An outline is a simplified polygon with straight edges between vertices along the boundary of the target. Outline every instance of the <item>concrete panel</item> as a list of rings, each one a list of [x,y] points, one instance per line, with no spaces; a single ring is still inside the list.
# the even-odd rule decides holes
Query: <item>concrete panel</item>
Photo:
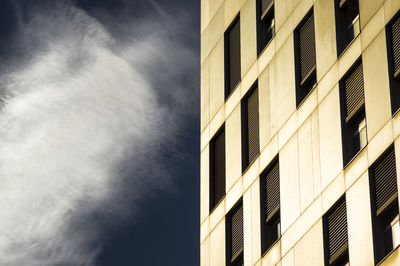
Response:
[[[294,24],[296,28],[297,26],[300,22],[310,10],[313,6],[314,0],[301,0],[298,4],[294,9]]]
[[[200,157],[201,162],[200,171],[201,171],[200,176],[201,181],[200,184],[201,185],[200,189],[201,193],[200,198],[200,207],[201,205],[200,214],[200,220],[202,221],[208,216],[209,212],[209,145],[207,145],[205,149],[201,152]]]
[[[347,189],[354,184],[353,183],[368,169],[368,149],[366,148],[361,151],[361,153],[356,156],[346,168],[344,171],[345,181],[345,185],[346,189]]]
[[[339,78],[340,80],[343,76],[356,61],[360,56],[361,54],[361,39],[359,35],[347,48],[338,60],[339,72]]]
[[[365,51],[363,55],[364,86],[365,90],[365,103],[368,140],[371,140],[381,128],[385,125],[387,121],[391,119],[391,107],[390,96],[388,66],[386,50],[386,40],[384,31],[382,31],[375,39]]]
[[[241,126],[240,105],[238,105],[227,119],[225,123],[226,149],[226,165],[230,167],[226,167],[226,187],[228,191],[231,187],[241,175]]]
[[[386,0],[384,4],[385,22],[385,24],[388,23],[400,8],[400,1],[396,0]]]
[[[321,170],[321,186],[322,190],[334,179],[343,167],[341,132],[340,112],[339,95],[339,89],[337,85],[321,103],[318,108],[319,120],[319,134],[320,140],[319,144],[320,148]]]
[[[332,65],[332,66],[322,79],[318,81],[317,92],[318,90],[318,103],[322,103],[321,102],[331,90],[335,85],[337,85],[339,78],[338,67],[338,63],[336,63]]]
[[[225,29],[228,28],[231,23],[236,16],[239,12],[240,8],[240,1],[238,0],[226,0],[224,1],[224,5],[225,11],[224,9],[225,19]]]
[[[307,265],[312,266],[324,265],[323,237],[322,226],[322,220],[319,220],[305,235],[296,245],[294,248],[294,255],[295,265]]]
[[[208,237],[202,244],[201,242],[200,249],[200,266],[209,266],[210,264],[210,242]]]
[[[201,100],[200,98],[201,104],[201,132],[206,128],[209,122],[209,118],[210,108],[209,110],[210,103],[209,105],[210,97],[210,63],[207,59],[201,67]]]
[[[208,237],[210,232],[209,223],[209,217],[208,217],[201,223],[200,228],[200,243],[201,243]]]
[[[263,72],[266,68],[269,63],[270,63],[272,59],[275,55],[276,51],[276,38],[273,38],[268,45],[259,56],[257,61],[259,73]]]
[[[287,41],[287,39],[294,35],[292,35],[292,33],[294,29],[293,17],[293,13],[292,15],[290,15],[276,34],[275,39],[276,37],[276,50],[279,50],[282,45]]]
[[[210,51],[210,27],[207,27],[201,35],[201,44],[200,57],[201,65],[209,55]]]
[[[286,231],[291,224],[296,220],[300,213],[300,202],[299,187],[298,164],[298,148],[297,135],[294,135],[289,141],[279,154],[280,158],[279,162],[280,178],[281,200],[281,228],[282,234]]]
[[[271,62],[269,67],[270,71],[269,75],[270,81],[270,92],[271,122],[271,135],[274,135],[296,109],[295,98],[294,57],[294,47],[293,40],[290,38],[282,47],[279,51],[276,56]]]
[[[364,51],[376,36],[383,30],[384,30],[385,25],[385,21],[384,8],[383,5],[378,11],[372,18],[370,21],[364,28],[361,32],[361,39],[362,51]]]
[[[223,106],[224,102],[224,51],[223,38],[220,41],[213,51],[210,56],[210,115],[210,121],[214,117],[218,110]]]
[[[247,72],[250,68],[257,60],[257,42],[256,35],[257,37],[256,28],[256,8],[255,1],[247,1],[243,6],[240,12],[240,17],[241,51],[241,74],[243,78]]]
[[[225,265],[225,253],[226,255],[225,248],[225,219],[223,219],[210,234],[210,266],[218,266]]]
[[[229,211],[236,203],[239,200],[243,193],[243,187],[242,180],[240,177],[235,184],[227,191],[226,198],[226,212],[230,212]]]
[[[371,212],[369,190],[369,184],[368,173],[366,172],[346,193],[347,220],[348,226],[349,248],[350,265],[374,265],[373,244],[372,233]]]
[[[201,0],[201,33],[203,33],[205,29],[208,25],[210,20],[210,15],[209,11],[210,5],[210,0]]]
[[[272,160],[277,155],[279,150],[278,145],[278,138],[276,134],[275,136],[268,144],[264,150],[262,150],[260,157],[260,171],[262,172],[269,164]]]
[[[285,22],[286,19],[289,14],[287,12],[287,2],[286,0],[283,0],[279,1],[275,1],[274,8],[275,8],[274,13],[275,11],[275,29],[277,33],[281,27]]]
[[[282,266],[294,266],[294,249],[292,249],[282,258],[281,263]]]
[[[363,1],[359,1],[360,21],[361,29],[363,29],[378,10],[383,4],[384,0],[361,0]]]
[[[335,22],[335,18],[334,1],[317,0],[314,7],[315,25],[316,56],[317,68],[317,78],[318,82],[322,78],[335,62],[337,58],[336,39]]]
[[[323,213],[327,212],[332,206],[345,192],[345,189],[344,176],[342,171],[327,187],[322,193],[322,209]]]
[[[209,0],[210,2],[210,9],[209,13],[210,19],[213,19],[214,16],[216,16],[216,14],[222,6],[222,10],[223,8],[223,4],[224,0]]]
[[[216,14],[211,20],[210,25],[209,23],[210,33],[210,40],[209,38],[210,44],[210,51],[212,51],[216,45],[223,37],[225,29],[224,24],[225,26],[224,8],[222,5],[221,7]],[[215,1],[211,1],[211,3],[213,2]]]
[[[314,199],[314,194],[313,187],[314,189],[313,178],[313,170],[312,147],[312,136],[311,119],[309,119],[299,128],[298,135],[299,163],[300,199],[300,209],[302,213]]]
[[[385,151],[388,146],[392,144],[394,140],[393,135],[393,130],[392,123],[393,122],[389,121],[368,144],[368,153],[369,165],[370,165]]]
[[[217,206],[212,212],[209,217],[210,223],[210,231],[213,231],[215,228],[221,221],[225,216],[226,212],[225,203],[225,197]]]
[[[258,82],[259,94],[259,106],[260,124],[259,122],[260,130],[260,150],[262,151],[266,146],[269,142],[271,138],[270,113],[270,100],[269,96],[270,92],[269,81],[269,71],[267,67],[264,72],[260,75]]]
[[[316,198],[320,195],[321,191],[321,181],[320,160],[320,156],[319,135],[319,127],[318,110],[317,110],[312,113],[311,118],[311,124],[312,130],[311,134],[312,142],[312,151],[313,179],[314,189],[313,187],[314,194],[314,198]]]

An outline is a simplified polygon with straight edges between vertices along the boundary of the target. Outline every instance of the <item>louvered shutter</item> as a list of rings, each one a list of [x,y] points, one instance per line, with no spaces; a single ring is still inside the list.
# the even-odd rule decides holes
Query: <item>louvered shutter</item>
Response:
[[[265,15],[272,5],[274,1],[275,0],[261,0],[261,11],[262,11],[261,13],[262,17],[265,16]]]
[[[233,259],[237,257],[243,250],[243,244],[244,240],[243,231],[243,207],[242,205],[232,214],[231,221],[231,259]]]
[[[239,19],[234,22],[228,34],[229,49],[229,91],[228,95],[230,95],[239,83],[241,79],[241,71],[240,48],[240,21]]]
[[[328,241],[329,253],[329,264],[335,261],[342,252],[347,249],[348,245],[347,219],[346,210],[346,202],[344,199],[343,202],[339,204],[336,208],[328,217]]]
[[[373,172],[375,187],[375,199],[377,214],[378,216],[393,200],[397,199],[397,179],[396,172],[395,153],[393,149],[373,167]]]
[[[300,67],[300,75],[302,84],[310,74],[315,70],[316,62],[315,38],[314,16],[312,12],[303,25],[299,29]]]
[[[394,66],[394,74],[396,78],[399,75],[400,71],[400,18],[398,18],[393,24],[391,27],[392,43]]]
[[[279,173],[279,163],[276,163],[272,168],[266,175],[265,178],[266,178],[265,182],[266,186],[266,220],[267,221],[273,217],[273,216],[279,208],[280,206],[280,194]]]
[[[216,137],[213,142],[212,149],[213,154],[212,157],[213,159],[212,170],[213,178],[212,176],[213,188],[213,201],[211,205],[211,209],[222,199],[225,194],[225,133],[223,129]]]
[[[259,106],[258,93],[258,89],[255,89],[250,95],[247,100],[247,133],[248,155],[248,163],[252,162],[256,158],[258,157],[259,153]]]
[[[354,114],[364,103],[364,93],[363,70],[361,62],[345,80],[344,83],[345,89],[346,123]]]

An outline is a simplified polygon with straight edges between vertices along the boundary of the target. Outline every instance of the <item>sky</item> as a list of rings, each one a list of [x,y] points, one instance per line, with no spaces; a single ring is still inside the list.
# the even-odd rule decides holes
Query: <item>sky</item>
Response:
[[[199,78],[200,0],[1,0],[0,6],[0,266],[66,266],[199,265]]]

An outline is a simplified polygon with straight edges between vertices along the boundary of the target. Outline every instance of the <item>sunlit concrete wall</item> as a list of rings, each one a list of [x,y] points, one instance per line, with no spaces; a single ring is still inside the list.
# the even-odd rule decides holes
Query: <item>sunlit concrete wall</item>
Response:
[[[346,192],[350,265],[374,265],[368,173],[368,168],[390,144],[395,143],[397,166],[400,170],[400,114],[391,116],[385,26],[400,8],[400,0],[359,0],[361,33],[338,59],[336,48],[334,0],[275,0],[275,27],[276,35],[264,51],[257,58],[256,31],[256,0],[201,0],[201,213],[200,218],[201,266],[225,266],[225,216],[236,202],[243,196],[244,220],[244,265],[324,265],[322,215]],[[339,92],[338,82],[361,54],[363,63],[368,146],[343,170]],[[300,107],[296,110],[293,30],[313,5],[314,9],[317,70],[317,86]],[[261,252],[259,175],[279,152],[280,165],[281,199],[281,239],[262,257]],[[241,118],[240,100],[258,79],[260,114],[260,156],[242,176],[241,170]],[[226,139],[226,196],[209,215],[209,141],[224,122]],[[224,33],[239,11],[241,34],[241,65],[242,81],[225,103],[224,96]],[[400,265],[399,249],[387,259],[383,265]]]

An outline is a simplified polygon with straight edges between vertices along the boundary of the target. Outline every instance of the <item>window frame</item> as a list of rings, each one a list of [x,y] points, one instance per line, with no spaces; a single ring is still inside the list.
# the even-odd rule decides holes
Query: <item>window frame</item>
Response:
[[[257,56],[258,58],[269,45],[275,37],[276,32],[275,31],[275,0],[272,0],[270,5],[267,9],[267,10],[263,12],[262,9],[262,1],[264,0],[256,0],[256,10],[257,44]],[[266,38],[266,41],[263,40],[262,35],[266,33],[265,30],[268,29],[268,24],[266,23],[267,19],[272,15],[272,17],[273,17],[271,21],[274,23],[273,27],[270,27],[272,32],[271,34],[271,38],[270,39]]]
[[[225,79],[224,90],[224,95],[225,101],[232,95],[241,82],[241,44],[240,17],[240,11],[232,21],[231,23],[224,33],[224,75]],[[239,32],[239,41],[238,45],[239,53],[238,58],[239,62],[238,70],[239,68],[239,79],[236,85],[232,88],[231,87],[231,74],[232,68],[230,60],[230,46],[229,35],[230,33],[236,25],[238,22]]]
[[[244,247],[245,249],[244,242],[244,217],[243,200],[244,199],[240,198],[225,216],[225,248],[226,262],[226,266],[236,266],[238,262],[242,261],[243,263],[244,257]],[[242,208],[242,216],[243,228],[242,226],[243,234],[243,245],[240,251],[234,256],[233,257],[232,250],[232,219],[233,215],[241,208]]]

